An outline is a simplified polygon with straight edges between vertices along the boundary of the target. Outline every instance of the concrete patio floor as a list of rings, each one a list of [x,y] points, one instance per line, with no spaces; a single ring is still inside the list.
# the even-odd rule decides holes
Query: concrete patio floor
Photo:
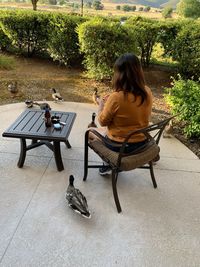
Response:
[[[159,266],[164,267],[187,267],[200,266],[200,161],[192,152],[175,138],[161,139],[161,160],[155,165],[155,174],[158,185],[157,189],[153,188],[148,170],[139,169],[129,172],[119,173],[118,191],[123,212],[118,214],[114,203],[110,178],[101,177],[95,169],[90,169],[87,182],[83,182],[83,155],[84,133],[91,118],[92,112],[96,111],[96,106],[88,104],[63,102],[59,103],[49,102],[53,110],[72,111],[76,112],[77,116],[69,138],[72,148],[68,150],[65,145],[61,145],[63,161],[65,169],[61,172],[57,171],[53,155],[47,147],[43,146],[28,151],[24,166],[21,170],[17,166],[20,148],[18,139],[3,138],[2,133],[18,116],[27,107],[22,103],[0,106],[0,224],[0,266],[21,266],[55,266],[92,267],[96,266],[151,267]],[[92,216],[90,220],[83,218],[68,208],[65,198],[65,192],[68,185],[68,178],[71,173],[75,178],[75,186],[83,192],[87,199]],[[102,161],[94,154],[90,153],[90,161]]]

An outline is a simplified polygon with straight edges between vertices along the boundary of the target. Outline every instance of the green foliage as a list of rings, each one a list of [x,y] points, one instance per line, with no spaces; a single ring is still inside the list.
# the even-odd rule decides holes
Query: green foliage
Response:
[[[121,6],[119,5],[117,5],[116,8],[116,10],[121,10]]]
[[[142,64],[145,66],[149,66],[153,47],[158,39],[159,29],[160,26],[158,22],[153,20],[139,17],[131,17],[126,21],[125,26],[128,27],[127,31],[130,31],[137,45]]]
[[[145,12],[149,12],[151,8],[150,6],[146,6],[148,7],[144,7],[143,11]]]
[[[100,0],[95,0],[93,3],[93,8],[96,10],[103,10],[104,7]]]
[[[36,52],[41,51],[46,49],[46,45],[48,38],[47,30],[49,23],[49,15],[48,13],[29,11],[13,11],[11,12],[2,12],[0,19],[0,24],[2,29],[4,33],[10,40],[15,47],[21,52],[27,51],[26,52],[28,56],[32,56]]]
[[[128,33],[120,23],[115,22],[111,22],[107,20],[103,19],[95,19],[90,21],[89,21],[82,24],[78,27],[78,31],[80,47],[82,53],[84,53],[84,63],[86,67],[88,72],[88,76],[98,79],[109,78],[112,76],[113,65],[116,59],[121,55],[127,52],[133,52],[134,50],[133,44],[130,37]]]
[[[178,14],[187,18],[193,18],[195,19],[200,17],[200,1],[198,0],[181,0],[177,6]]]
[[[171,18],[172,16],[173,8],[171,7],[165,7],[162,12],[162,14],[163,18],[168,19],[166,18]]]
[[[129,5],[123,5],[122,8],[123,11],[127,12],[132,11],[132,7]]]
[[[91,8],[92,6],[92,2],[88,1],[90,2],[86,2],[85,6],[88,8]]]
[[[200,86],[199,82],[196,82],[192,80],[183,80],[180,75],[177,80],[173,79],[172,88],[168,88],[169,94],[164,95],[167,102],[170,106],[172,110],[172,113],[175,114],[180,113],[179,118],[181,120],[185,121],[185,125],[184,132],[186,133],[187,137],[191,137],[200,138]]]
[[[0,24],[0,50],[5,51],[6,51],[11,44],[11,42],[7,35],[5,34],[1,27],[1,22]]]
[[[177,61],[174,61],[171,56],[168,56],[165,52],[163,45],[160,43],[156,43],[153,48],[151,59],[151,63],[156,64],[162,65],[163,66],[167,66],[171,68],[175,68],[175,70],[177,69],[177,65],[178,65]]]
[[[48,51],[50,55],[54,60],[58,60],[61,64],[70,65],[74,63],[78,60],[80,59],[79,47],[78,42],[78,35],[76,31],[76,27],[82,22],[85,21],[82,17],[76,16],[72,16],[61,14],[57,14],[53,13],[49,29]]]
[[[164,48],[164,55],[171,57],[174,55],[175,45],[175,40],[181,28],[182,22],[175,20],[172,20],[168,21],[160,22],[160,29],[158,35],[158,40],[162,45]]]
[[[136,5],[132,6],[132,11],[134,12],[136,10],[136,6],[134,6]]]
[[[13,57],[1,54],[0,57],[0,69],[8,69],[6,70],[14,69],[16,66],[16,62],[14,58]]]
[[[176,59],[179,63],[179,70],[181,74],[182,75],[187,78],[189,78],[193,77],[194,79],[198,79],[200,76],[200,23],[196,22],[196,24],[193,20],[193,22],[189,22],[183,27],[181,29],[177,35],[177,37],[174,42],[175,47],[174,52],[174,59]]]

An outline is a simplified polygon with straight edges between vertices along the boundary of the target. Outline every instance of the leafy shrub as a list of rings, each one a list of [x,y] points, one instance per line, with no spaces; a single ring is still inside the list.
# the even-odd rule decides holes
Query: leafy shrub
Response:
[[[169,21],[160,22],[160,29],[158,35],[158,42],[160,42],[164,48],[164,54],[168,56],[174,56],[174,51],[176,47],[175,42],[175,40],[181,28],[182,22],[175,20],[177,21],[171,21],[173,20]]]
[[[169,94],[164,95],[167,102],[170,106],[173,114],[180,113],[179,118],[181,120],[185,121],[186,123],[184,130],[184,131],[188,137],[193,137],[200,138],[200,83],[189,79],[187,80],[183,80],[179,74],[179,76],[177,80],[173,79],[172,88],[168,88]]]
[[[4,12],[0,19],[1,21],[1,27],[5,35],[7,35],[10,40],[14,46],[18,48],[20,52],[26,51],[29,57],[35,53],[35,52],[45,50],[48,39],[47,29],[49,24],[49,14],[40,12],[28,11],[12,11]]]
[[[125,26],[127,27],[127,31],[131,34],[135,41],[136,41],[139,52],[140,58],[141,56],[141,61],[144,66],[149,66],[153,47],[158,39],[158,35],[160,26],[157,22],[150,19],[143,18],[139,17],[133,18],[131,17],[126,21]]]
[[[165,19],[173,17],[172,16],[173,8],[168,6],[164,8],[162,12],[162,15]]]
[[[132,7],[129,5],[123,5],[122,8],[123,11],[127,12],[132,11]]]
[[[81,52],[84,53],[84,63],[87,69],[89,77],[98,78],[96,79],[110,78],[112,74],[113,65],[116,59],[121,55],[127,52],[134,52],[134,45],[128,33],[122,25],[118,22],[114,22],[103,19],[98,18],[81,24],[78,28],[78,32],[80,47]]]
[[[181,75],[187,78],[189,78],[193,77],[194,79],[198,79],[200,76],[200,23],[192,21],[193,22],[189,22],[183,27],[181,29],[177,35],[175,42],[174,57],[179,63],[179,71]]]
[[[50,23],[49,32],[48,51],[50,55],[54,60],[58,60],[61,63],[66,65],[70,65],[74,63],[76,61],[80,59],[79,47],[78,40],[78,35],[76,31],[76,27],[83,21],[84,21],[82,17],[77,16],[73,16],[61,14],[52,14],[52,18]]]
[[[0,25],[0,48],[2,51],[6,51],[11,44],[11,42],[7,35],[5,34],[1,28],[1,23]]]

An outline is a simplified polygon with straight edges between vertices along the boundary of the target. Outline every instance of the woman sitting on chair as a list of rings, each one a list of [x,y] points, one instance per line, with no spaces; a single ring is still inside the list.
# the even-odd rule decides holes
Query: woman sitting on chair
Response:
[[[152,94],[150,89],[145,84],[143,71],[138,57],[132,54],[127,53],[118,58],[114,65],[113,87],[114,91],[109,96],[99,100],[98,121],[102,127],[97,130],[109,140],[117,144],[123,143],[128,134],[132,131],[138,130],[148,126],[151,114],[152,106]],[[144,145],[146,141],[144,135],[138,134],[129,139],[127,146],[125,149],[125,153],[129,153]],[[105,165],[98,171],[102,175],[111,173],[111,169],[109,165]],[[106,144],[108,148],[119,153],[119,148],[111,145]]]

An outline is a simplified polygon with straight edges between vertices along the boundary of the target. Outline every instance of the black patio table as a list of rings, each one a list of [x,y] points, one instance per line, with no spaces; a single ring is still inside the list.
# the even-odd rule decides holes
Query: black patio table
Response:
[[[69,135],[71,131],[74,121],[76,117],[76,113],[72,112],[51,111],[51,116],[55,116],[55,115],[60,117],[60,121],[65,123],[65,125],[61,125],[61,129],[59,130],[54,129],[53,124],[50,128],[45,126],[44,117],[44,110],[33,109],[29,110],[27,108],[16,120],[7,130],[3,132],[2,136],[4,137],[19,138],[21,147],[20,152],[20,156],[17,164],[19,168],[22,168],[24,164],[26,156],[26,151],[27,151],[42,145],[45,145],[54,152],[54,156],[56,164],[58,171],[62,171],[64,168],[61,155],[60,146],[60,142],[64,142],[68,148],[72,148],[68,140]],[[26,139],[31,139],[32,141],[30,145],[26,145]]]

